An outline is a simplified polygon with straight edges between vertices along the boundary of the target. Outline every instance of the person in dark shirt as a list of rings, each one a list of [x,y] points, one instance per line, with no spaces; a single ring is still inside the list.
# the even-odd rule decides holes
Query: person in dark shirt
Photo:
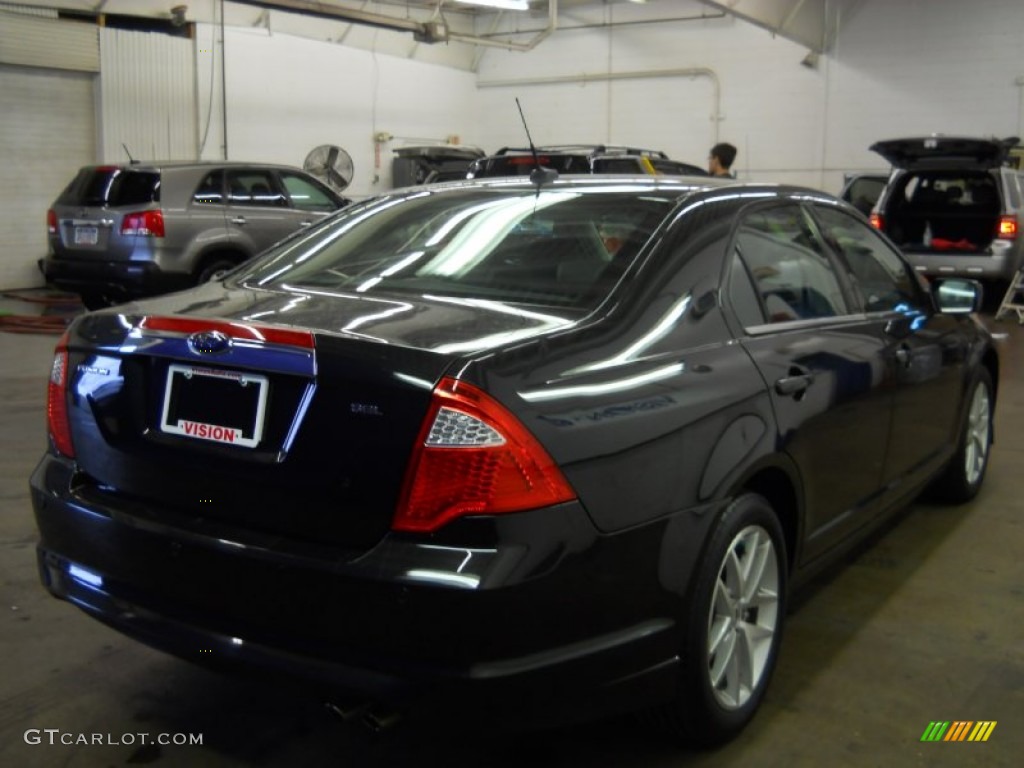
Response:
[[[737,153],[737,149],[734,145],[727,143],[719,143],[711,148],[709,156],[709,173],[713,176],[734,178],[730,170]]]

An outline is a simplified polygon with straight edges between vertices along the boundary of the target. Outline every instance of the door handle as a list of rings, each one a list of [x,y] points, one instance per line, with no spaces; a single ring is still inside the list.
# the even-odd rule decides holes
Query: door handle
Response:
[[[912,357],[910,349],[905,345],[901,345],[895,352],[895,357],[898,363],[902,365],[905,368],[909,368],[912,361]]]
[[[239,217],[232,218],[231,221],[234,224],[241,226],[246,224],[246,220],[244,216],[237,216]]]
[[[802,366],[792,365],[789,370],[787,376],[777,379],[775,383],[775,390],[779,395],[786,396],[790,396],[796,399],[800,399],[804,393],[814,381],[814,374]]]
[[[313,222],[309,220],[299,221],[299,226],[302,227],[306,227],[310,226]]]

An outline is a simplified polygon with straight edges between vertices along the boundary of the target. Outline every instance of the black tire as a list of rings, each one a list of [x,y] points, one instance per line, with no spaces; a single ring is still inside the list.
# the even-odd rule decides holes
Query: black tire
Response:
[[[712,746],[731,739],[748,724],[760,705],[776,663],[785,613],[787,578],[787,563],[784,534],[777,516],[766,499],[756,494],[746,494],[738,498],[718,520],[699,565],[683,615],[684,644],[680,657],[679,687],[676,700],[660,709],[660,719],[676,737],[693,746]],[[743,581],[738,566],[757,563],[762,562],[760,578],[751,569],[746,587],[759,586],[755,593],[732,600]],[[756,639],[757,647],[744,644],[745,639]],[[745,672],[753,685],[741,685]],[[713,649],[712,637],[719,638]]]
[[[956,452],[948,465],[932,486],[929,495],[937,501],[954,504],[964,503],[974,498],[981,488],[987,469],[993,433],[992,421],[993,415],[993,387],[991,377],[987,369],[981,367],[969,390],[964,417],[960,429]]]
[[[216,257],[203,264],[196,277],[196,284],[200,285],[218,278],[235,267],[237,263],[228,258],[220,257]]]
[[[95,292],[86,292],[79,295],[81,302],[86,309],[91,311],[96,310],[103,309],[114,304],[102,294]]]

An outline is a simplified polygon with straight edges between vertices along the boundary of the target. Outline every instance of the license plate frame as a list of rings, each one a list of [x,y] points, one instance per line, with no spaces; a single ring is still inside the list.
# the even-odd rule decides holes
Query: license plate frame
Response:
[[[99,239],[98,235],[99,229],[95,226],[74,226],[74,241],[75,245],[97,245]]]
[[[269,381],[267,376],[254,373],[172,363],[167,369],[159,428],[161,432],[181,437],[252,449],[260,444],[265,424]],[[240,392],[244,397],[232,398]]]

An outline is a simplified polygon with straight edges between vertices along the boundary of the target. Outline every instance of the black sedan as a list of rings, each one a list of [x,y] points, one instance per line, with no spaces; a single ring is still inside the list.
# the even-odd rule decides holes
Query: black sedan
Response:
[[[921,283],[891,244],[849,205],[812,190],[704,179],[579,178],[454,183],[398,192],[356,205],[285,241],[226,279],[186,292],[89,314],[75,321],[57,348],[49,388],[50,449],[31,478],[42,578],[48,590],[125,633],[189,659],[297,675],[376,708],[545,722],[650,706],[680,737],[709,745],[734,735],[755,714],[775,665],[790,590],[929,486],[948,502],[967,501],[980,490],[989,454],[999,363],[991,338],[975,318],[978,288],[964,279]]]

